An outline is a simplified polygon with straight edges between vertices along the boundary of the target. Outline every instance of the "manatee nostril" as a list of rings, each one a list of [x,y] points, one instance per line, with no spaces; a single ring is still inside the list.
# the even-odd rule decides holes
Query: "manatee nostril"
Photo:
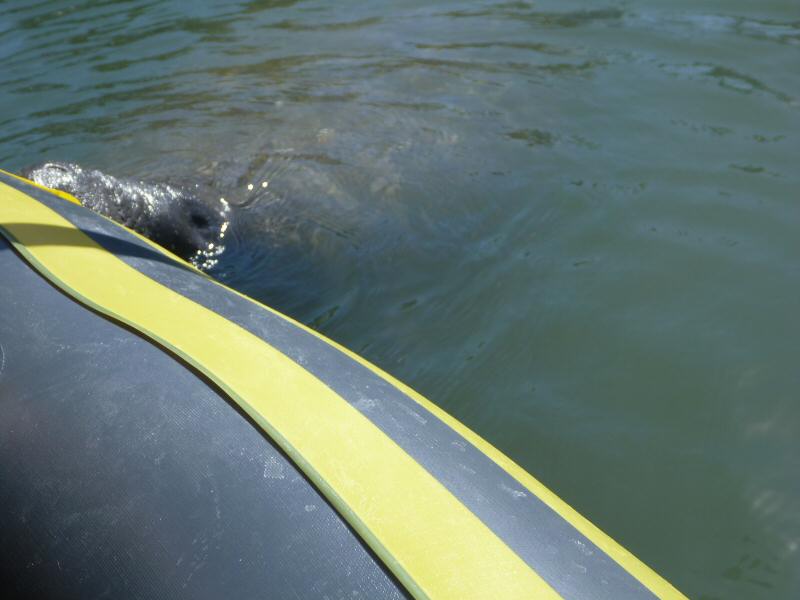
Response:
[[[207,228],[210,223],[207,217],[197,213],[191,214],[191,220],[194,225],[201,228]]]

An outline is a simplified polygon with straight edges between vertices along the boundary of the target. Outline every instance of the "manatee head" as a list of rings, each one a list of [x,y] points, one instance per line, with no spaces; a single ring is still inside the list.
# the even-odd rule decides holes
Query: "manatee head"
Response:
[[[222,241],[228,221],[229,206],[220,199],[211,197],[211,193],[201,194],[199,185],[195,190],[162,182],[148,182],[114,177],[73,163],[49,162],[22,171],[23,176],[41,185],[64,191],[76,197],[83,205],[140,233],[181,257],[201,266],[205,265],[222,251]]]

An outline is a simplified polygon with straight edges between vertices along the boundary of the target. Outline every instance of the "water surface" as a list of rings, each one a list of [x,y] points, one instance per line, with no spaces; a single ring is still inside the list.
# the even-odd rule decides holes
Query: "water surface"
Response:
[[[637,2],[544,1],[358,2],[291,1],[209,2],[27,2],[0,1],[0,167],[13,170],[47,159],[71,160],[124,177],[196,179],[228,199],[251,202],[239,211],[214,275],[347,345],[417,389],[491,441],[688,595],[708,599],[800,598],[800,359],[800,4],[793,0],[648,0]]]

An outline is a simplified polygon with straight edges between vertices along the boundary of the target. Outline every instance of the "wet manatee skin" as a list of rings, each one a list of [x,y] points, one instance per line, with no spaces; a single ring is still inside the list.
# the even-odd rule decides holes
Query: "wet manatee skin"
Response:
[[[227,227],[230,207],[224,200],[181,186],[165,182],[149,182],[112,176],[97,170],[85,168],[77,164],[64,162],[45,162],[22,171],[22,176],[44,186],[66,192],[76,197],[83,205],[140,233],[181,257],[199,266],[221,251],[221,242]]]

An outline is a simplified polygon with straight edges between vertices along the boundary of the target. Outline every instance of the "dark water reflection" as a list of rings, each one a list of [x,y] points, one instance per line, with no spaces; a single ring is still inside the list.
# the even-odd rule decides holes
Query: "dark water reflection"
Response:
[[[0,2],[0,165],[13,170],[48,158],[80,162],[120,176],[194,179],[236,202],[259,196],[236,214],[232,240],[215,272],[219,278],[320,329],[414,386],[497,445],[690,596],[698,598],[792,598],[800,596],[798,553],[800,542],[800,364],[800,215],[797,161],[800,150],[800,5],[793,1],[497,2],[476,0],[449,2]]]

